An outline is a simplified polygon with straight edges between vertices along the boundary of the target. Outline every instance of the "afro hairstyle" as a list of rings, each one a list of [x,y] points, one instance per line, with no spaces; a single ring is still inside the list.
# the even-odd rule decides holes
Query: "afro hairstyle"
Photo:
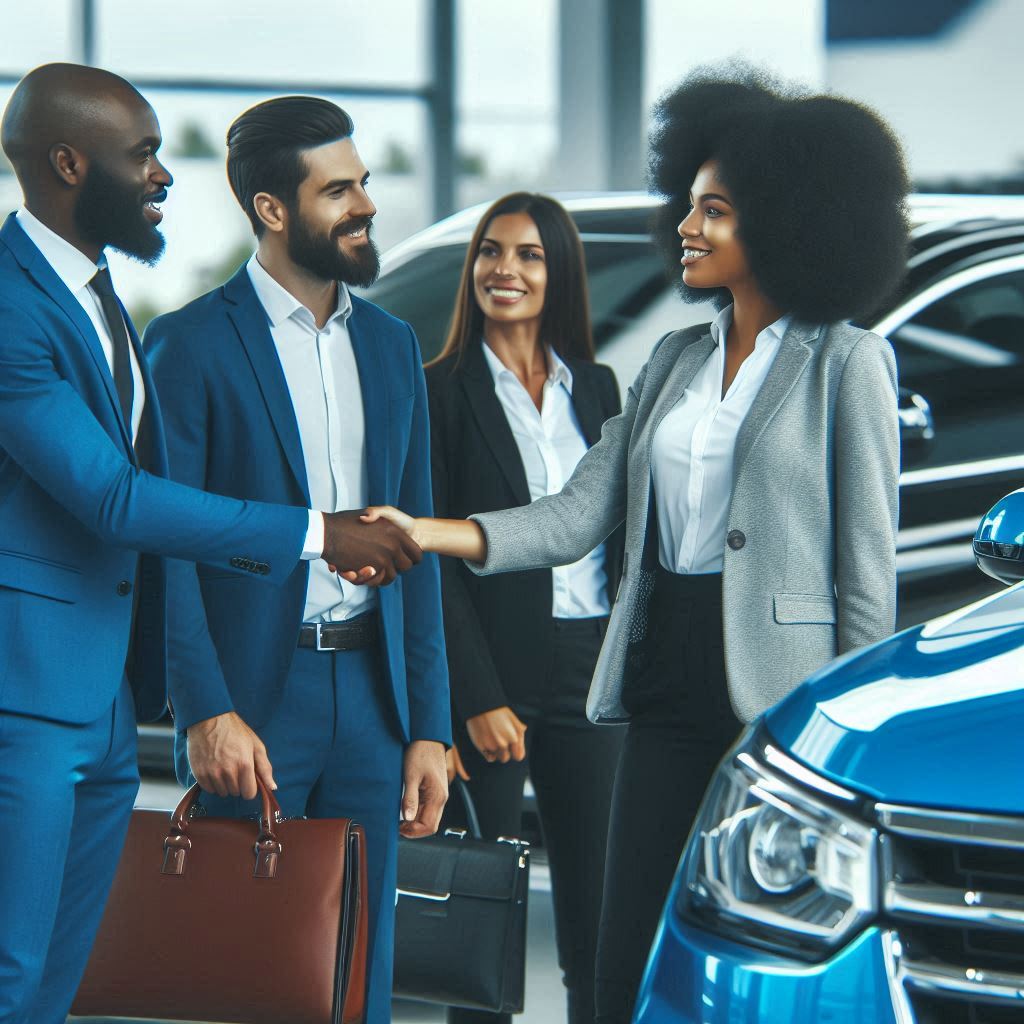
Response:
[[[863,316],[876,309],[897,290],[904,275],[909,240],[906,205],[909,182],[901,146],[890,127],[871,109],[841,97],[815,94],[741,62],[697,69],[657,103],[651,140],[650,180],[653,190],[667,200],[655,220],[655,236],[686,302],[712,301],[720,308],[731,299],[727,290],[696,290],[683,284],[679,272],[680,241],[676,229],[689,210],[689,189],[700,166],[715,159],[719,176],[736,203],[739,233],[752,271],[764,294],[776,305],[803,321],[828,323]]]

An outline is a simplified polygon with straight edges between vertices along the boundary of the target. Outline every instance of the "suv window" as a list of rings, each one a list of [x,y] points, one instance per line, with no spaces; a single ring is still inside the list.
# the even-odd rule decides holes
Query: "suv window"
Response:
[[[465,242],[424,249],[360,293],[394,315],[411,323],[418,337],[425,361],[434,357],[441,349],[448,329],[466,249]],[[662,262],[656,250],[646,239],[635,241],[629,238],[593,240],[583,236],[595,343],[599,346],[644,310],[667,286]]]
[[[1020,453],[1024,434],[1024,308],[1024,271],[999,274],[952,291],[926,307],[889,336],[897,357],[901,385],[921,394],[931,403],[936,425],[936,442],[926,463],[936,465]]]

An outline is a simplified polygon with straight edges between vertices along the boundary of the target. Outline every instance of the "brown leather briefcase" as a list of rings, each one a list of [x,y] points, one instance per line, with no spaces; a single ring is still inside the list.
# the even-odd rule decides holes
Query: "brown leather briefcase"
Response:
[[[99,933],[71,1013],[77,1015],[261,1024],[357,1024],[364,1020],[367,949],[365,838],[362,827],[346,819],[281,819],[276,798],[261,786],[263,810],[260,822],[188,815],[201,791],[194,785],[172,813],[136,809]]]

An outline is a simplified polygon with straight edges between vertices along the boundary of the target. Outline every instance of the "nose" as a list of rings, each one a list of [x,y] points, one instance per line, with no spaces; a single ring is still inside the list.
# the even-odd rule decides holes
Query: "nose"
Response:
[[[699,225],[699,220],[696,209],[692,207],[677,227],[677,233],[684,238],[696,236],[700,234]]]
[[[352,216],[369,217],[375,217],[377,212],[377,208],[370,198],[365,188],[360,186],[359,191],[359,202],[356,208],[352,212]]]
[[[160,160],[154,155],[152,164],[152,168],[150,176],[151,180],[166,189],[173,185],[173,177]]]

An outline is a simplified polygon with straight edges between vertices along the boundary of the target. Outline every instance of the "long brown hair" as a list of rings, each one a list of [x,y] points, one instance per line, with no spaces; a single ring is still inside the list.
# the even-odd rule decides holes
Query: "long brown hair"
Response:
[[[547,282],[539,332],[540,343],[551,347],[559,356],[594,362],[594,352],[583,246],[574,222],[562,205],[552,198],[539,193],[515,192],[500,198],[489,207],[478,224],[468,247],[456,297],[452,319],[443,349],[430,365],[456,353],[455,367],[461,364],[467,345],[479,343],[483,335],[484,317],[475,297],[473,282],[473,269],[482,240],[492,221],[505,214],[527,213],[536,225],[542,242],[547,270]]]

